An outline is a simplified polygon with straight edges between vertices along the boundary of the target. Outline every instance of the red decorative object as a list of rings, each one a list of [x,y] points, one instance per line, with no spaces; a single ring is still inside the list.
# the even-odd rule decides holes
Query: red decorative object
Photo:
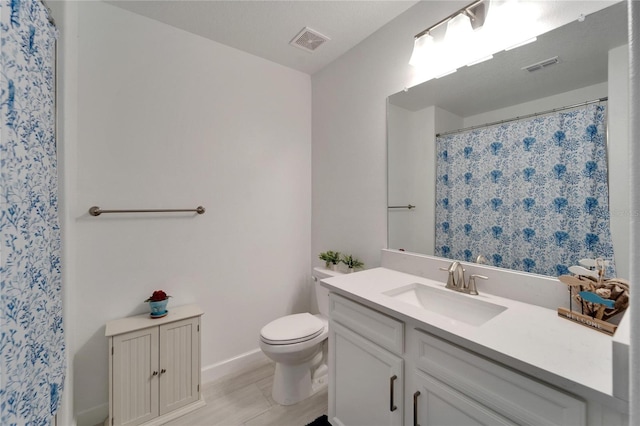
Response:
[[[163,290],[162,290],[157,290],[153,292],[152,296],[145,300],[145,302],[155,302],[164,300],[172,296],[167,295]]]

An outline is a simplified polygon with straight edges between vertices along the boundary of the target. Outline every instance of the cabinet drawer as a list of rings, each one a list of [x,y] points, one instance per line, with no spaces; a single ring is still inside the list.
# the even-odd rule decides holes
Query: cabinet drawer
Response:
[[[421,331],[414,331],[417,342],[416,367],[444,382],[471,398],[522,425],[580,425],[586,423],[586,403],[575,397],[515,372],[509,369]]]
[[[345,326],[390,351],[398,354],[402,354],[404,350],[404,323],[333,293],[330,293],[329,302],[329,309],[331,319]]]

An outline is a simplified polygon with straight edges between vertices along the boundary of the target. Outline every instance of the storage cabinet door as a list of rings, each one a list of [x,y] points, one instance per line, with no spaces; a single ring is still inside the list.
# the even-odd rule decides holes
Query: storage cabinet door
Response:
[[[199,374],[200,366],[199,333],[198,329],[200,317],[196,317],[161,325],[160,331],[160,415],[167,413],[190,403],[195,402],[199,399]]]
[[[464,426],[487,425],[515,425],[515,424],[445,384],[428,375],[416,372],[413,378],[417,392],[410,396],[413,400],[413,424],[423,426]]]
[[[329,346],[331,353],[330,368],[332,368],[330,383],[330,422],[334,425],[352,426],[359,425],[402,425],[404,408],[403,403],[403,360],[350,330],[332,321],[330,327],[331,340]]]
[[[113,424],[131,426],[141,424],[158,416],[158,327],[152,327],[146,329],[114,336],[113,341],[112,369]]]

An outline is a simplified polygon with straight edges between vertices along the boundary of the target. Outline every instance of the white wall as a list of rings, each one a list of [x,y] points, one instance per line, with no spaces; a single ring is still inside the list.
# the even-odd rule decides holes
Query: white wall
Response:
[[[65,157],[67,231],[72,238],[67,246],[67,330],[72,378],[65,392],[74,394],[73,409],[79,424],[95,424],[107,416],[108,357],[104,326],[111,319],[147,312],[144,300],[156,289],[163,289],[173,296],[168,307],[197,302],[204,310],[201,351],[204,383],[246,361],[262,359],[257,337],[262,326],[279,316],[308,309],[310,281],[311,172],[311,85],[309,76],[101,2],[66,3],[61,43],[67,97],[61,144]],[[91,218],[86,211],[94,204],[106,209],[206,207],[206,214],[105,215]]]
[[[386,97],[421,81],[408,64],[413,46],[413,36],[468,3],[448,1],[423,1],[414,6],[328,66],[312,76],[313,96],[313,146],[312,150],[313,172],[312,255],[316,265],[321,265],[316,253],[329,249],[352,252],[363,259],[367,268],[380,265],[380,248],[386,247],[387,232],[386,215]],[[588,14],[612,4],[612,2],[584,1],[539,1],[541,14],[540,18],[549,30],[577,19],[580,13]]]
[[[466,2],[428,2],[419,3],[382,28],[334,62],[312,76],[313,92],[312,203],[312,255],[316,265],[321,265],[316,254],[328,249],[349,252],[364,261],[367,268],[380,265],[380,249],[387,247],[386,150],[386,96],[401,90],[410,80],[411,75],[408,63],[412,49],[413,35],[463,6]]]

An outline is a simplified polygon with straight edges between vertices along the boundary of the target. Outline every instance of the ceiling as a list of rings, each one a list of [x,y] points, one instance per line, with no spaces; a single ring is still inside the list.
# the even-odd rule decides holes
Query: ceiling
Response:
[[[391,0],[321,1],[299,0],[278,1],[266,0],[257,1],[235,0],[113,0],[105,2],[116,6],[263,58],[309,74],[313,74],[345,53],[390,21],[418,2],[418,0]],[[308,27],[330,38],[312,53],[288,44],[304,27]]]

